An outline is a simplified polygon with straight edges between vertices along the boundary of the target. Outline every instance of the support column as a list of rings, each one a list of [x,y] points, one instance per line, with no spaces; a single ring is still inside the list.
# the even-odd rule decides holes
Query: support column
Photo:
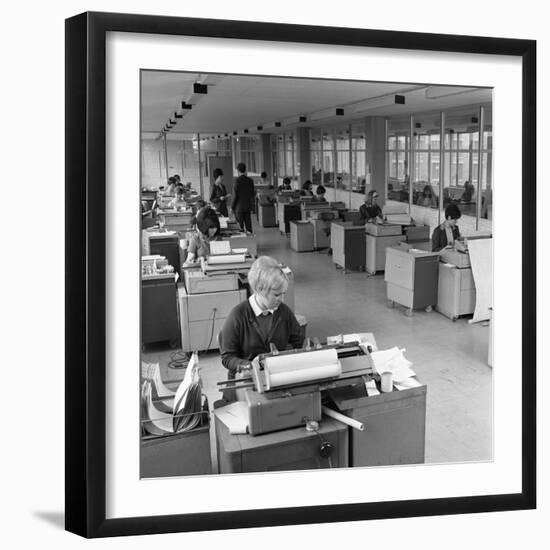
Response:
[[[386,147],[385,142],[386,138],[385,131],[385,119],[382,117],[366,117],[366,129],[367,165],[370,175],[371,188],[377,191],[379,196],[378,203],[382,209],[384,207],[386,194],[385,190],[386,186],[386,156],[385,151]]]
[[[296,129],[297,144],[298,164],[300,172],[299,182],[300,186],[307,180],[312,180],[310,145],[310,127],[300,127]]]
[[[261,134],[261,150],[260,161],[261,171],[265,171],[268,175],[269,180],[275,185],[273,178],[272,154],[271,147],[271,134]]]

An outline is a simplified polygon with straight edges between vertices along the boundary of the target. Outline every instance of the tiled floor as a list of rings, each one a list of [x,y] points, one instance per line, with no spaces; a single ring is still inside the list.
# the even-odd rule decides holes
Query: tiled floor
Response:
[[[335,266],[326,252],[297,253],[290,249],[289,239],[281,235],[277,228],[259,228],[256,223],[254,229],[258,237],[259,254],[271,255],[292,268],[295,282],[295,312],[307,316],[307,334],[323,339],[328,335],[343,333],[373,332],[380,350],[398,345],[406,350],[405,355],[412,363],[419,380],[427,385],[426,462],[450,462],[483,461],[492,460],[492,370],[487,364],[489,330],[487,326],[468,323],[468,318],[462,318],[454,322],[436,312],[417,311],[411,318],[406,316],[402,307],[389,308],[385,296],[386,290],[383,275],[369,276],[363,272],[344,272]],[[219,398],[216,382],[227,377],[217,352],[205,352],[200,355],[201,370],[205,392],[211,404]],[[162,379],[173,389],[183,375],[183,371],[167,368],[173,351],[159,345],[150,347],[142,356],[145,361],[160,363]]]

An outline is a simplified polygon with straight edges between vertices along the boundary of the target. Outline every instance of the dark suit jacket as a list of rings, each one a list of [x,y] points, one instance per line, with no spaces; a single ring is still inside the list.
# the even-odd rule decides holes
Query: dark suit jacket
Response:
[[[236,180],[234,185],[231,206],[232,210],[236,213],[251,212],[254,208],[255,193],[253,180],[245,175],[240,175]]]
[[[432,236],[432,251],[435,252],[440,250],[446,247],[448,243],[447,238],[446,232],[443,226],[439,224],[434,230]],[[454,241],[460,236],[460,234],[458,226],[455,226],[452,228]]]

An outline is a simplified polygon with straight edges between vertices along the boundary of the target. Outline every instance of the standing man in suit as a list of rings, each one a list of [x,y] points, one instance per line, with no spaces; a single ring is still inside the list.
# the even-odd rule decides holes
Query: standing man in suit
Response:
[[[231,207],[233,211],[241,229],[246,231],[252,233],[252,229],[251,212],[253,208],[255,192],[253,180],[246,175],[246,168],[245,164],[240,162],[237,167],[239,175],[235,182],[232,199]]]

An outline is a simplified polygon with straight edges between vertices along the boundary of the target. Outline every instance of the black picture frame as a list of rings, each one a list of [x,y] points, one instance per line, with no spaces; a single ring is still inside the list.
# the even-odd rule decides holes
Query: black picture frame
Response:
[[[66,19],[66,402],[66,529],[84,537],[98,537],[348,521],[528,509],[536,508],[536,294],[536,188],[536,41],[528,40],[434,34],[220,20],[89,12]],[[106,35],[108,31],[305,43],[515,56],[522,60],[522,278],[522,489],[520,493],[451,498],[268,509],[113,519],[106,519],[105,457],[106,351],[106,202],[106,118]]]

